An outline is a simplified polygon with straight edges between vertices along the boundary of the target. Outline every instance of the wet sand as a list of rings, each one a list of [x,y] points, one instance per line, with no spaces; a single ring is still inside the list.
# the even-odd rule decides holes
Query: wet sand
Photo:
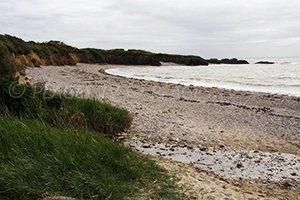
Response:
[[[129,142],[139,150],[152,154],[176,154],[176,148],[182,148],[189,150],[184,157],[189,157],[189,151],[196,160],[189,160],[194,166],[214,173],[227,179],[237,179],[257,181],[257,177],[261,177],[263,181],[287,184],[295,189],[299,187],[300,170],[299,166],[300,146],[300,98],[262,93],[227,90],[222,89],[187,86],[124,78],[110,75],[105,73],[105,69],[125,66],[97,65],[90,65],[80,64],[76,66],[57,67],[53,66],[27,69],[27,73],[33,82],[44,82],[47,89],[55,91],[66,92],[87,97],[94,97],[128,109],[134,117],[133,126],[122,136]],[[148,151],[166,146],[169,148],[162,151]],[[181,153],[182,149],[177,149],[177,155]],[[221,168],[222,164],[222,160],[226,167]],[[211,163],[204,162],[211,159]],[[259,170],[250,170],[254,167]]]

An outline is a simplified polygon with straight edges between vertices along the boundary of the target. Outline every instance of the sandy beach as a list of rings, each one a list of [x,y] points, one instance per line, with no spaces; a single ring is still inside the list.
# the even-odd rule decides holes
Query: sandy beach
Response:
[[[219,199],[295,199],[300,196],[300,98],[287,96],[252,92],[246,92],[171,84],[113,76],[106,73],[105,69],[127,66],[95,65],[78,64],[77,66],[66,66],[62,67],[50,66],[38,68],[30,68],[26,71],[31,82],[43,82],[48,90],[65,92],[91,98],[93,97],[127,109],[131,112],[134,118],[132,126],[127,132],[120,135],[126,143],[147,154],[159,156],[158,162],[180,178],[182,187],[187,187],[186,191],[199,198],[201,193],[206,194],[207,200],[211,197]],[[162,157],[170,159],[175,161],[166,160]]]

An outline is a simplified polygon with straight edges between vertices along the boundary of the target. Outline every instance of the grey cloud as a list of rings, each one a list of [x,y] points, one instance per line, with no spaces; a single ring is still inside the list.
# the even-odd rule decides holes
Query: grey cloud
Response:
[[[281,0],[238,0],[212,0],[208,1],[198,0],[104,0],[67,0],[63,1],[57,0],[48,1],[44,0],[12,0],[10,1],[0,1],[0,24],[2,32],[19,36],[29,40],[37,40],[41,41],[53,39],[60,40],[81,47],[114,48],[120,47],[127,48],[138,48],[161,52],[188,54],[197,54],[207,57],[223,57],[276,56],[296,55],[300,50],[299,32],[300,28],[300,2],[296,0],[285,1]]]

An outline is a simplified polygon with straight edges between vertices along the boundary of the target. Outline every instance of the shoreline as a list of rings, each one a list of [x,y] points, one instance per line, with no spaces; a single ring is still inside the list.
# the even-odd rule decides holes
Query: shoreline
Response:
[[[207,83],[203,83],[203,85],[199,84],[179,83],[174,82],[165,80],[146,79],[142,77],[129,76],[125,75],[127,74],[121,75],[117,72],[112,71],[111,73],[109,70],[124,68],[124,65],[115,66],[113,65],[108,65],[109,67],[101,70],[101,73],[105,73],[106,75],[110,75],[120,77],[146,81],[151,81],[160,83],[164,83],[178,85],[189,87],[197,87],[211,89],[215,89],[231,91],[239,92],[254,93],[258,93],[261,95],[266,95],[281,96],[285,96],[298,99],[299,99],[300,102],[300,94],[291,94],[286,93],[274,92],[264,91],[259,89],[255,90],[248,89],[236,86],[223,86],[225,87],[219,86],[214,86],[204,85]],[[175,67],[173,66],[179,67],[183,65],[181,65],[169,63],[163,63],[161,67]],[[154,66],[132,66],[128,65],[130,66],[125,66],[125,68],[134,68],[138,67],[147,68],[157,68]],[[221,65],[212,65],[209,67],[218,67],[223,66]],[[201,67],[208,67],[206,66],[198,66]],[[226,64],[222,64],[225,65],[226,67]],[[233,65],[228,65],[231,66]]]
[[[156,100],[169,100],[171,99],[180,104],[205,104],[206,107],[211,106],[217,106],[220,110],[234,108],[240,111],[247,110],[252,114],[261,113],[268,115],[280,117],[288,119],[292,118],[296,120],[300,120],[300,110],[297,109],[299,105],[300,98],[283,95],[277,95],[265,93],[249,92],[229,90],[216,88],[194,87],[190,87],[177,84],[171,84],[167,83],[141,80],[119,76],[110,75],[102,71],[108,68],[115,67],[123,67],[119,65],[84,65],[62,67],[48,66],[40,69],[34,68],[30,68],[34,74],[35,82],[46,82],[46,87],[56,90],[62,90],[68,92],[81,91],[76,94],[85,93],[84,96],[94,92],[95,88],[90,86],[97,86],[96,90],[101,91],[97,93],[96,97],[102,100],[106,100],[125,108],[130,106],[125,102],[128,98],[132,100],[141,100],[136,98],[144,95],[145,97],[150,96]],[[38,71],[43,69],[48,70],[50,74],[42,74]],[[142,87],[140,91],[135,91],[140,88],[129,87],[135,85]],[[119,102],[113,97],[123,98]],[[294,137],[298,133],[298,129],[292,130],[295,131]],[[49,75],[54,74],[59,76],[54,78]],[[130,111],[141,108],[133,108],[131,106]],[[125,92],[125,94],[120,94],[115,92]],[[81,76],[81,79],[76,79],[77,76]],[[152,89],[151,91],[143,88],[148,88]],[[290,131],[283,128],[287,133]],[[62,71],[58,71],[55,69],[62,69]],[[295,128],[299,128],[297,123]],[[298,148],[296,153],[300,153]],[[168,113],[172,115],[177,113]],[[71,77],[73,73],[75,77]],[[97,83],[101,81],[105,83]],[[164,112],[161,114],[169,114]],[[290,153],[288,150],[284,152]],[[68,71],[69,68],[72,72]],[[62,85],[66,83],[70,84]]]
[[[27,74],[33,78],[32,82],[46,82],[46,88],[50,90],[67,92],[88,97],[95,97],[126,109],[134,115],[133,127],[123,136],[129,141],[141,141],[145,144],[153,145],[158,144],[167,144],[173,147],[183,147],[189,149],[199,148],[204,149],[213,148],[208,153],[215,157],[214,153],[226,150],[235,150],[239,152],[246,151],[250,152],[257,151],[261,153],[261,157],[265,157],[264,152],[294,154],[297,158],[300,154],[300,121],[299,98],[285,95],[278,95],[263,93],[238,91],[214,88],[196,87],[142,80],[111,75],[105,72],[106,68],[124,67],[117,65],[94,65],[78,64],[80,65],[61,67],[49,66],[38,69],[29,69]],[[290,175],[287,180],[300,180],[297,173],[295,177]],[[257,162],[247,158],[249,166]],[[148,145],[141,149],[145,151],[150,149]],[[271,174],[279,173],[276,169]],[[280,170],[280,165],[276,168]]]

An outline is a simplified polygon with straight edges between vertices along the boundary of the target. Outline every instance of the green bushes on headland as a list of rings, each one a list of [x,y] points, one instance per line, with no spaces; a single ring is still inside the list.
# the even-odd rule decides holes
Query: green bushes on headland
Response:
[[[7,35],[0,35],[0,40],[3,44],[8,50],[11,53],[15,55],[25,55],[30,53],[31,51],[31,49],[29,45],[21,39],[13,36]]]
[[[147,65],[160,66],[162,62],[172,62],[187,65],[208,65],[208,62],[204,59],[198,56],[187,56],[163,54],[157,54],[146,51],[133,49],[125,51],[124,49],[117,49],[107,50],[88,48],[84,49],[80,49],[70,46],[58,41],[54,41],[38,43],[32,41],[26,42],[19,38],[8,35],[0,35],[0,51],[4,51],[9,54],[11,59],[14,61],[15,65],[22,67],[31,66],[31,67],[43,65],[74,65],[78,63],[87,63],[110,64],[139,65]],[[1,54],[0,59],[1,61]]]
[[[210,59],[206,60],[199,56],[172,55],[172,54],[153,53],[148,51],[132,49],[127,50],[121,49],[104,50],[100,49],[90,48],[80,49],[67,45],[62,42],[56,41],[37,43],[32,41],[26,42],[19,38],[8,35],[0,35],[0,63],[3,58],[3,54],[9,54],[10,60],[17,66],[22,67],[31,66],[33,67],[43,65],[55,65],[59,66],[64,65],[74,65],[78,63],[112,64],[135,65],[147,65],[160,66],[162,62],[168,62],[191,66],[215,64],[249,64],[246,60],[230,59]]]

